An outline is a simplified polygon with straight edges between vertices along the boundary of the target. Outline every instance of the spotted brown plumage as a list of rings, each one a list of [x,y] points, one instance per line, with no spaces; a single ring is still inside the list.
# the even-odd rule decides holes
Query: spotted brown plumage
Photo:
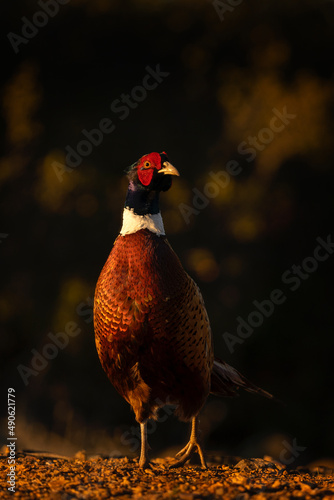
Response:
[[[239,386],[254,392],[261,392],[270,398],[270,395],[253,385],[234,369],[225,363],[218,360],[214,361],[211,329],[202,296],[196,284],[185,271],[166,238],[159,209],[159,193],[170,188],[172,175],[179,175],[177,171],[168,161],[166,154],[152,153],[143,157],[128,170],[129,186],[126,200],[121,231],[102,270],[96,286],[94,305],[94,322],[97,350],[102,366],[111,382],[133,409],[141,428],[142,445],[139,465],[144,468],[149,464],[146,423],[149,418],[156,418],[158,409],[168,403],[176,406],[175,412],[181,420],[192,421],[192,431],[189,443],[178,455],[176,466],[181,465],[197,450],[205,467],[205,461],[197,439],[197,417],[210,391],[220,395],[231,396]]]

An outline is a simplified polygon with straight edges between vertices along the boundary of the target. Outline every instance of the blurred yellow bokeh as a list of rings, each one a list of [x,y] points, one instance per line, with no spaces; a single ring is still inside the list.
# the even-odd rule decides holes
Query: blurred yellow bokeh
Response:
[[[203,281],[210,282],[215,280],[218,276],[220,271],[219,266],[216,261],[212,253],[209,249],[205,248],[194,248],[189,251],[187,255],[187,264],[190,269]]]

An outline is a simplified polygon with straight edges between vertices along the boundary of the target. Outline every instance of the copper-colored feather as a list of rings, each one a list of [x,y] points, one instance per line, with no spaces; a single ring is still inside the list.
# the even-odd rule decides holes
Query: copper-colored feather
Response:
[[[210,381],[213,362],[213,354],[210,325],[201,294],[197,286],[183,269],[179,260],[165,237],[159,237],[145,229],[132,234],[118,237],[98,280],[95,296],[95,326],[97,350],[103,367],[112,383],[123,397],[133,406],[138,423],[154,417],[157,408],[163,402],[177,405],[176,412],[181,419],[188,420],[198,413],[205,401],[210,390]]]

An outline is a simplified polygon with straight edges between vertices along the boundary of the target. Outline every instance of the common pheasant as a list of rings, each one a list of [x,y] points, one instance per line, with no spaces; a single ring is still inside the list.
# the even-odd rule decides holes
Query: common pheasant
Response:
[[[166,404],[176,405],[175,413],[182,421],[193,421],[189,443],[176,456],[177,460],[172,466],[182,466],[197,450],[203,467],[207,467],[198,439],[198,415],[210,392],[222,396],[234,396],[239,387],[272,398],[270,394],[251,383],[236,370],[224,362],[214,358],[211,329],[203,298],[197,285],[185,271],[166,238],[162,219],[159,208],[159,194],[172,186],[172,176],[180,175],[164,152],[145,155],[129,168],[127,172],[129,183],[123,215],[123,225],[97,282],[94,303],[94,324],[97,350],[102,366],[113,385],[134,410],[135,417],[141,428],[141,451],[139,464],[143,469],[149,465],[147,434],[147,420],[157,418],[157,410]]]

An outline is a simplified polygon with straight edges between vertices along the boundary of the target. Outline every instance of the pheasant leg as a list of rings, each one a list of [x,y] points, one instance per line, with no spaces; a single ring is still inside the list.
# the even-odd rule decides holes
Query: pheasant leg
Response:
[[[149,444],[148,446],[147,433],[147,425],[146,421],[142,423],[140,423],[141,435],[141,452],[139,462],[139,467],[144,469],[150,467],[150,462],[148,454]]]
[[[198,432],[198,420],[197,416],[192,418],[192,427],[190,439],[188,443],[181,451],[177,453],[176,458],[179,460],[170,466],[172,468],[180,467],[184,465],[191,457],[194,453],[194,451],[198,453],[200,458],[202,467],[207,469],[207,465],[204,456],[203,452],[198,442],[197,436]]]

